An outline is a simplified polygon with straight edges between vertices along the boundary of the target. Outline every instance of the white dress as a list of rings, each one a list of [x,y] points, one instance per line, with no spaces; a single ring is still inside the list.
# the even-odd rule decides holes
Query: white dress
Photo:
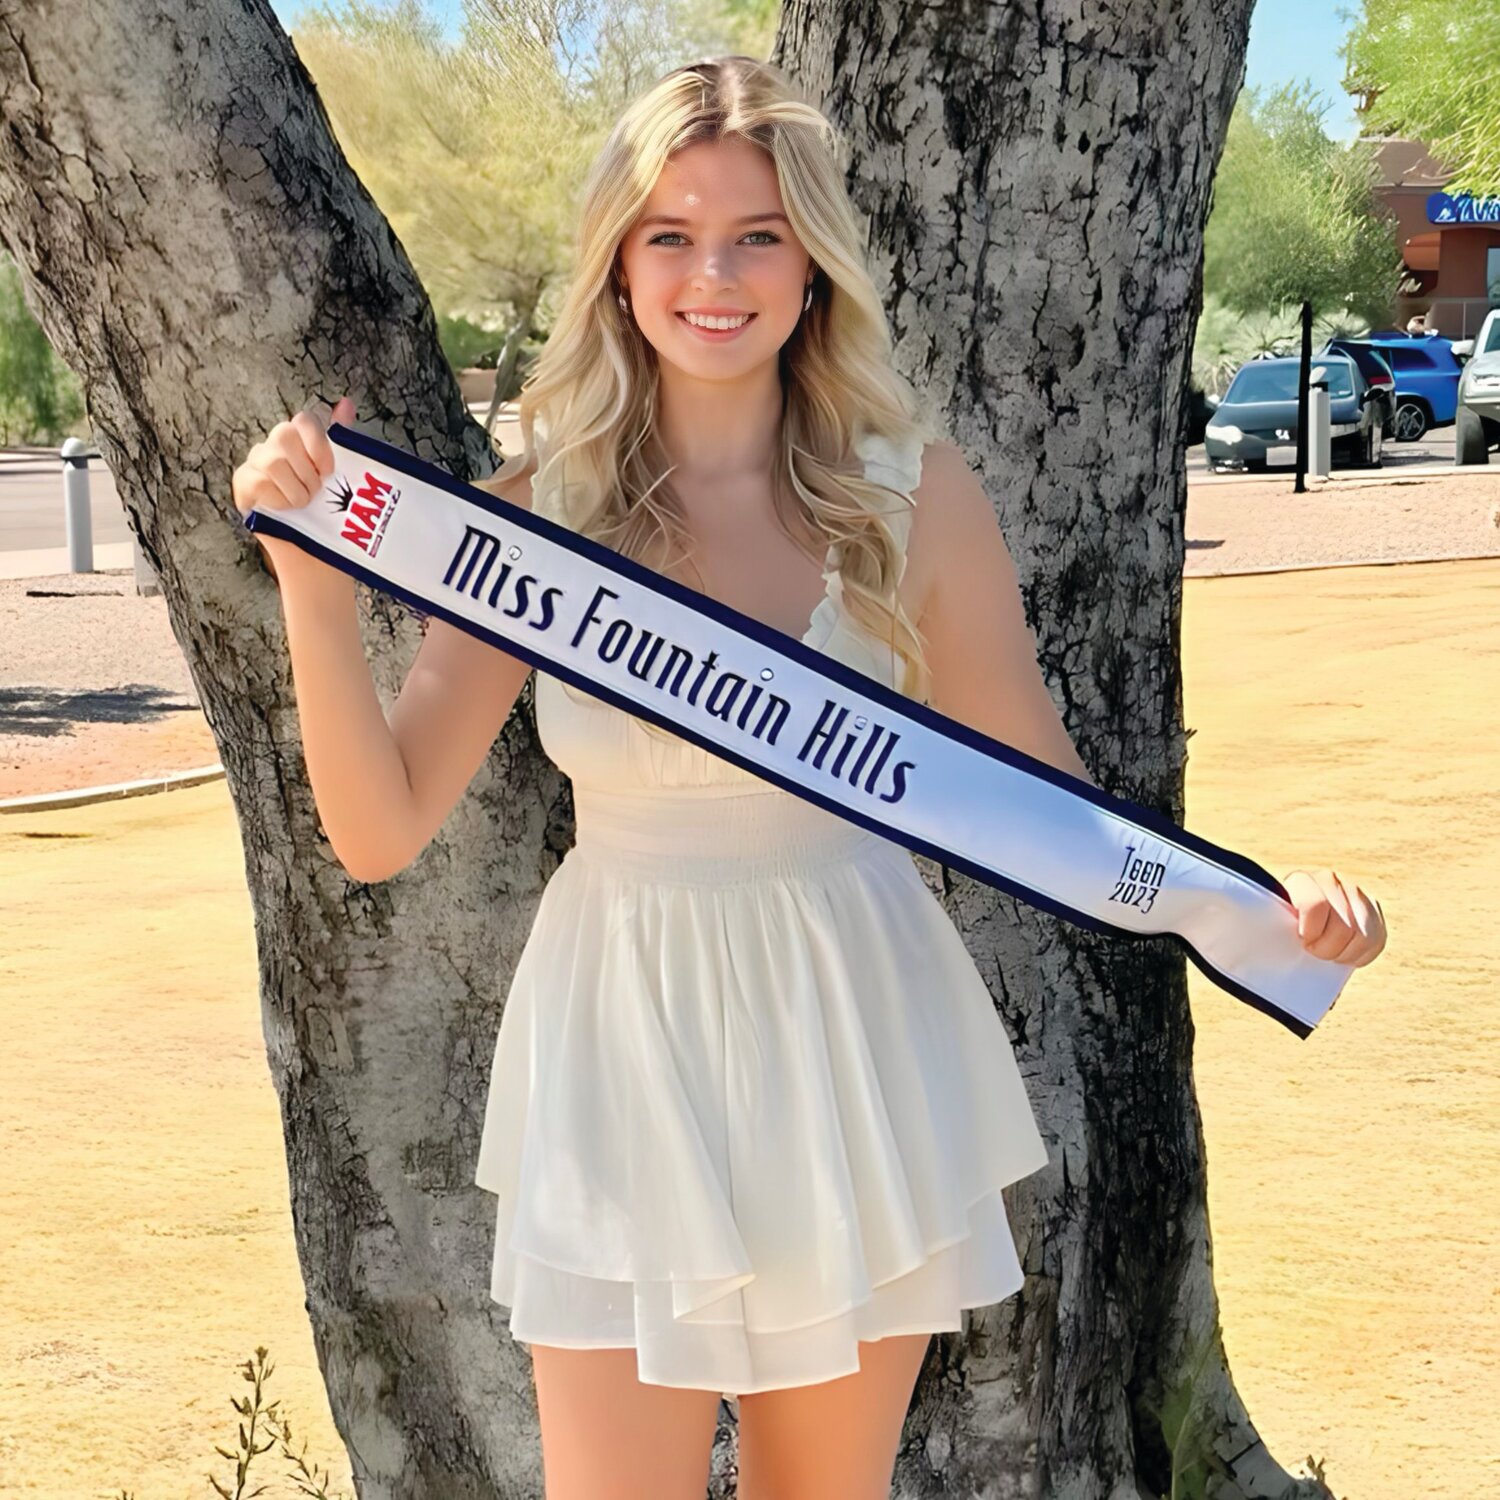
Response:
[[[573,783],[577,838],[548,883],[512,980],[497,1041],[475,1180],[499,1199],[491,1288],[517,1341],[579,1347],[634,1346],[641,1381],[737,1395],[833,1379],[859,1369],[857,1342],[907,1332],[960,1330],[960,1309],[1002,1301],[1024,1282],[1000,1189],[1046,1165],[1047,1156],[1006,1031],[960,936],[903,848],[539,671],[534,702],[542,747]],[[889,685],[896,681],[892,653],[846,615],[830,549],[825,594],[802,640]],[[911,494],[922,458],[868,432],[857,445],[868,475]]]

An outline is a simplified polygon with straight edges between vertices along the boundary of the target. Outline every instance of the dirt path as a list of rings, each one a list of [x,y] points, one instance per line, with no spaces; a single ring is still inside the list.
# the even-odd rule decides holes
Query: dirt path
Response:
[[[1500,560],[1188,581],[1184,628],[1190,826],[1281,874],[1304,861],[1330,862],[1381,897],[1393,937],[1379,964],[1353,977],[1332,1014],[1303,1042],[1190,972],[1217,1284],[1237,1383],[1273,1452],[1294,1470],[1309,1453],[1325,1459],[1336,1494],[1354,1500],[1500,1495],[1500,1460],[1491,1411],[1500,1377],[1500,1055],[1495,1044],[1500,805],[1493,774],[1500,681]],[[232,1443],[238,1365],[262,1342],[279,1366],[271,1384],[313,1456],[350,1488],[310,1340],[289,1218],[280,1121],[262,1045],[251,918],[235,821],[223,783],[133,801],[0,820],[0,905],[7,917],[0,981],[9,1002],[0,1217],[22,1230],[0,1237],[1,1495],[48,1500],[133,1493],[140,1500],[199,1500],[228,1468],[212,1445]]]

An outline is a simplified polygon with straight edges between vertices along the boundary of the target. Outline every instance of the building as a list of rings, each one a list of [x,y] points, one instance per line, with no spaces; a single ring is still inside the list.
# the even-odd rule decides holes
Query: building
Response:
[[[1474,336],[1491,308],[1500,304],[1500,197],[1482,198],[1448,194],[1443,188],[1454,174],[1434,159],[1421,142],[1401,138],[1364,135],[1360,138],[1372,148],[1377,168],[1375,195],[1395,216],[1404,269],[1393,306],[1393,326],[1404,330],[1413,316],[1424,316],[1427,328],[1453,340]]]

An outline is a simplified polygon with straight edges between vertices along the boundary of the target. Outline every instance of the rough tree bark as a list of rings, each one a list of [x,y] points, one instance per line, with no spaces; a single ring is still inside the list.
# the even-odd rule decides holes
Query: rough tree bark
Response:
[[[300,753],[291,677],[274,586],[233,517],[228,476],[250,444],[314,393],[354,395],[362,425],[465,476],[488,473],[494,462],[442,359],[430,306],[399,244],[341,156],[306,72],[265,3],[0,0],[0,235],[20,263],[30,305],[85,387],[93,428],[163,592],[222,756],[240,825],[257,932],[268,1059],[282,1105],[295,1228],[316,1348],[363,1497],[540,1495],[540,1459],[529,1363],[487,1295],[493,1202],[471,1179],[500,1003],[545,882],[571,835],[568,789],[536,745],[528,691],[469,793],[413,868],[376,887],[349,880],[320,832]],[[1184,755],[1178,646],[1184,484],[1179,427],[1209,185],[1241,74],[1251,0],[917,6],[790,2],[779,54],[850,133],[853,186],[894,318],[902,366],[920,382],[987,479],[1023,576],[1045,668],[1081,750],[1105,786],[1180,817]],[[1307,1495],[1268,1457],[1235,1396],[1218,1341],[1183,961],[1168,944],[1108,942],[945,873],[944,889],[1015,1038],[1058,1166],[1019,1185],[1011,1201],[1029,1275],[1024,1293],[937,1341],[910,1417],[898,1477],[901,1494],[1138,1498],[1167,1490],[1169,1457],[1153,1407],[1183,1372],[1193,1338],[1211,1338],[1207,1399],[1222,1496]],[[418,643],[414,624],[361,588],[362,625],[377,682],[389,703]],[[724,1410],[715,1491],[730,1487],[733,1434]]]

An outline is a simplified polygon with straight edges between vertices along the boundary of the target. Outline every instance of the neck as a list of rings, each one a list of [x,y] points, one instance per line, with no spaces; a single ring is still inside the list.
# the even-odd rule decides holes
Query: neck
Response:
[[[713,483],[767,475],[773,465],[781,428],[783,397],[776,361],[770,360],[735,380],[711,381],[693,377],[663,363],[660,374],[656,420],[659,436],[676,478],[693,483]]]

